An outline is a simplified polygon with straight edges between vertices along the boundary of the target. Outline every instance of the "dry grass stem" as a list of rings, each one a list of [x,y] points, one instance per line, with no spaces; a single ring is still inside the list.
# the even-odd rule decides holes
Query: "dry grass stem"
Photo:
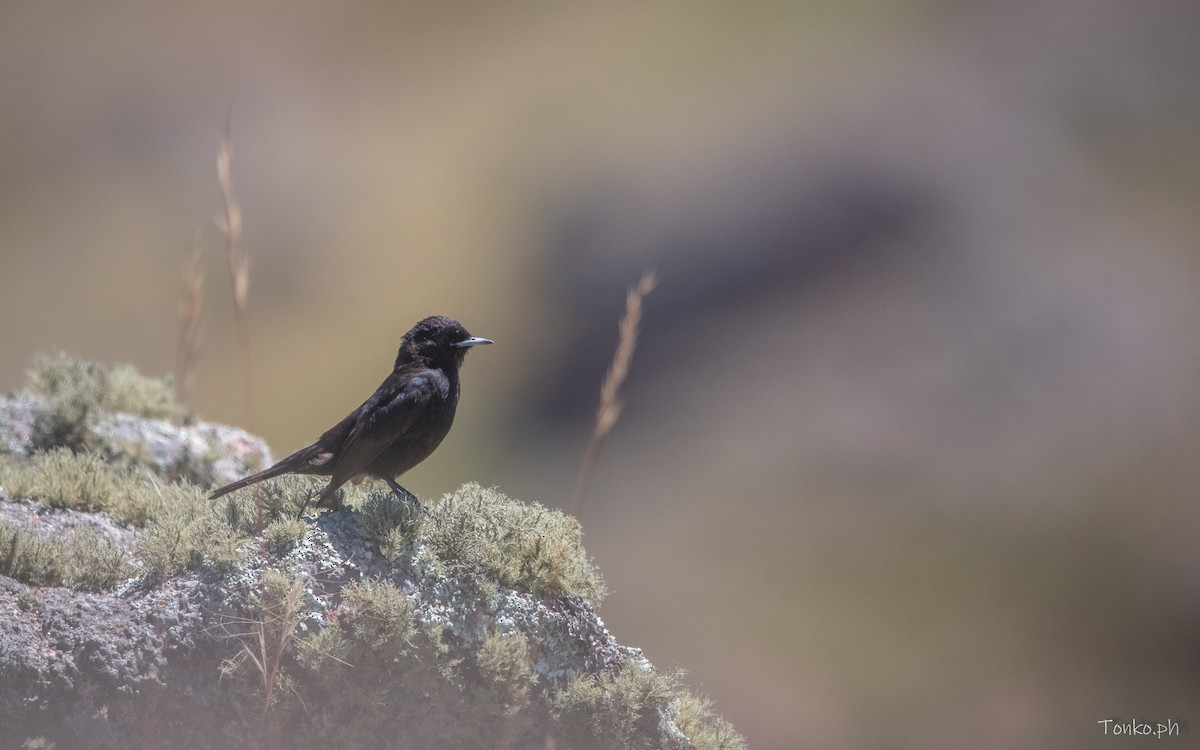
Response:
[[[195,383],[196,371],[203,335],[203,295],[205,280],[201,242],[197,232],[190,255],[186,257],[181,265],[181,293],[179,309],[179,338],[175,369],[174,396],[176,403],[182,406],[186,404]]]
[[[252,382],[251,351],[249,339],[248,298],[250,275],[250,263],[240,246],[242,231],[242,214],[234,192],[232,176],[232,165],[233,155],[229,120],[227,119],[217,158],[218,176],[223,199],[223,215],[217,219],[218,227],[225,239],[227,263],[232,281],[236,324],[243,383],[243,389],[248,428],[254,430],[254,404]]]
[[[578,516],[588,491],[601,448],[606,438],[618,421],[623,407],[619,397],[620,388],[626,380],[636,347],[642,313],[642,301],[656,286],[655,272],[646,269],[636,285],[627,291],[625,312],[619,324],[619,341],[608,371],[602,383],[594,428],[584,455],[571,508],[572,515]]]
[[[237,663],[243,659],[248,660],[261,680],[263,695],[262,725],[264,745],[269,750],[281,748],[279,718],[276,711],[284,657],[302,616],[301,607],[304,591],[304,579],[298,576],[287,582],[282,573],[273,573],[261,583],[264,589],[254,600],[256,611],[255,616],[241,622],[249,626],[249,633],[227,633],[227,637],[232,637],[241,642],[242,648],[239,657],[228,661],[221,671],[233,672],[238,668]]]
[[[262,617],[254,623],[255,649],[246,650],[261,675],[265,697],[264,715],[269,714],[275,703],[274,693],[278,685],[278,677],[286,648],[299,623],[298,611],[303,589],[303,580],[297,577],[293,582],[284,600],[262,613]]]

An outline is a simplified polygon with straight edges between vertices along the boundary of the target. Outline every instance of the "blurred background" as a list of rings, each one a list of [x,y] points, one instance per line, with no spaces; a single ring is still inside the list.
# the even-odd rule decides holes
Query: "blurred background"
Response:
[[[1186,747],[1200,732],[1200,345],[1200,5],[1189,1],[841,2],[517,3],[359,2],[53,3],[7,0],[0,11],[0,390],[19,389],[34,352],[56,348],[165,375],[175,363],[180,263],[197,241],[204,252],[206,328],[191,405],[202,417],[255,428],[281,456],[303,445],[362,401],[389,371],[400,334],[425,314],[450,314],[497,343],[468,357],[457,426],[441,449],[404,482],[428,499],[473,480],[546,505],[568,506],[627,289],[647,266],[658,270],[619,425],[607,441],[582,518],[588,547],[613,589],[600,611],[611,631],[662,667],[685,666],[689,682],[759,748],[1144,747],[1147,739],[1105,736],[1102,719],[1181,723],[1164,747]],[[215,157],[227,109],[232,112],[233,170],[249,255],[254,414],[244,406],[219,212]]]

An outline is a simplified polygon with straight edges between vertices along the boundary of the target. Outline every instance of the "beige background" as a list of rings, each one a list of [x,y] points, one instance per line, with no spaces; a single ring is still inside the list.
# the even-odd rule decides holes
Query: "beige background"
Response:
[[[1143,747],[1147,741],[1103,737],[1099,719],[1181,720],[1200,732],[1200,547],[1196,544],[1200,387],[1198,264],[1200,173],[1200,7],[1185,1],[665,3],[191,3],[6,3],[0,10],[0,389],[18,389],[34,352],[54,347],[163,374],[174,365],[179,264],[198,232],[208,271],[206,335],[192,407],[206,418],[256,426],[280,455],[299,447],[359,403],[387,373],[399,335],[424,314],[451,314],[498,345],[470,354],[458,424],[443,448],[404,483],[429,498],[471,479],[554,506],[569,497],[626,286],[648,265],[660,271],[621,422],[606,447],[583,518],[587,543],[614,590],[600,612],[613,632],[664,668],[678,663],[757,748]],[[228,283],[212,218],[219,209],[214,156],[226,109],[232,108],[236,179],[251,262],[254,419],[243,409]]]

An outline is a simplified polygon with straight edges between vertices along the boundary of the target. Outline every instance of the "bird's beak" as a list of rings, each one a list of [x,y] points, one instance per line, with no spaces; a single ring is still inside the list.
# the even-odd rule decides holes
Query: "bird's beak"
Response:
[[[453,346],[460,348],[464,348],[486,344],[493,344],[494,341],[485,338],[471,337],[457,343]]]

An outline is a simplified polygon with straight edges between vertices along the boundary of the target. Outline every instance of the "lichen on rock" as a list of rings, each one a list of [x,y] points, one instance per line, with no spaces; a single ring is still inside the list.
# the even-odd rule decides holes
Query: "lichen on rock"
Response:
[[[584,551],[579,523],[559,511],[510,498],[494,489],[470,483],[418,513],[386,491],[348,487],[342,509],[296,516],[323,482],[301,477],[283,477],[212,501],[201,487],[226,481],[269,460],[265,443],[234,428],[197,422],[183,426],[168,421],[157,389],[121,372],[133,398],[103,392],[119,379],[59,358],[34,392],[0,399],[0,747],[16,747],[39,738],[58,747],[121,748],[131,745],[194,748],[544,748],[550,737],[571,748],[741,748],[743,739],[682,686],[679,673],[658,673],[639,651],[617,643],[594,612],[605,585]],[[138,397],[157,407],[140,410]]]

